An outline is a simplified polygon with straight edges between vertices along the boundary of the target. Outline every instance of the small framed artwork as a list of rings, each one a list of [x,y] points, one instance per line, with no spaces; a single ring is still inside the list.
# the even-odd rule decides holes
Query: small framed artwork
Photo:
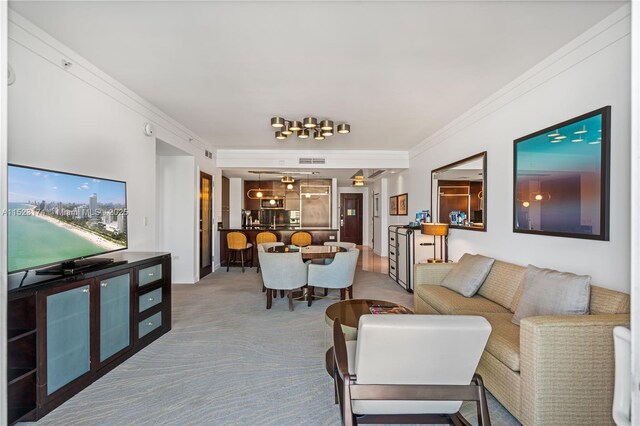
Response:
[[[389,200],[389,215],[398,215],[398,196],[391,196]]]
[[[379,193],[374,193],[374,201],[373,203],[374,217],[379,217]]]
[[[514,140],[513,232],[609,241],[609,209],[610,105]]]
[[[400,215],[404,216],[408,215],[408,195],[409,194],[406,193],[398,195],[398,215]]]

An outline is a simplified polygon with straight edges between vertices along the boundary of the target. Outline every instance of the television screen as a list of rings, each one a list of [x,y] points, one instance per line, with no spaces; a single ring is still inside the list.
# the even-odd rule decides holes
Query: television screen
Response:
[[[8,165],[8,273],[20,271],[106,253],[127,248],[127,227],[126,186],[125,182],[16,165]]]

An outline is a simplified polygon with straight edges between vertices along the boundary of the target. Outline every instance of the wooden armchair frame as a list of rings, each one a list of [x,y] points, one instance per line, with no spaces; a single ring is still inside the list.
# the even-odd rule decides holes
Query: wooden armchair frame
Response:
[[[475,373],[470,385],[362,385],[357,384],[357,377],[349,373],[346,343],[339,318],[335,318],[333,322],[335,402],[340,404],[342,424],[348,426],[363,424],[414,424],[418,423],[439,424],[446,424],[458,426],[470,426],[469,422],[458,412],[453,414],[427,414],[357,415],[352,412],[351,400],[422,400],[445,401],[476,401],[479,426],[491,426],[484,385],[481,376]]]

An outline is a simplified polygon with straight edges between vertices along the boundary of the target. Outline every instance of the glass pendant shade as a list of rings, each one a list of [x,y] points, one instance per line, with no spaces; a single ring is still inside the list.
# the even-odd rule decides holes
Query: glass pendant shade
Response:
[[[329,120],[324,120],[320,122],[320,126],[321,130],[332,130],[334,125],[333,121]]]
[[[302,130],[302,123],[299,121],[294,121],[296,120],[292,121],[290,126],[289,127],[290,130],[293,131],[298,131]]]
[[[311,129],[316,127],[317,125],[317,119],[313,117],[308,117],[303,120],[304,127],[307,128]]]
[[[338,133],[342,134],[346,134],[350,133],[350,125],[345,123],[338,125],[337,129]]]
[[[279,117],[274,117],[272,118],[271,119],[271,126],[275,128],[282,128],[284,125],[285,121],[283,118]]]
[[[281,131],[283,135],[288,135],[286,136],[293,134],[293,132],[290,128],[290,124],[289,122],[285,122],[285,124],[282,128]]]

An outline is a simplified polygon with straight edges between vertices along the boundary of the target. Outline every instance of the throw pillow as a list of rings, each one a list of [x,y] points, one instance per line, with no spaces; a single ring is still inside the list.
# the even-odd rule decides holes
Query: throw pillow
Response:
[[[445,277],[441,285],[454,291],[466,297],[472,297],[478,290],[484,282],[491,269],[495,259],[479,255],[464,254],[458,262],[453,268]]]
[[[547,269],[538,268],[529,264],[525,273],[525,279],[521,297],[511,322],[519,326],[521,319],[532,316],[551,315],[577,315],[589,313],[590,291],[591,276],[583,276]]]

